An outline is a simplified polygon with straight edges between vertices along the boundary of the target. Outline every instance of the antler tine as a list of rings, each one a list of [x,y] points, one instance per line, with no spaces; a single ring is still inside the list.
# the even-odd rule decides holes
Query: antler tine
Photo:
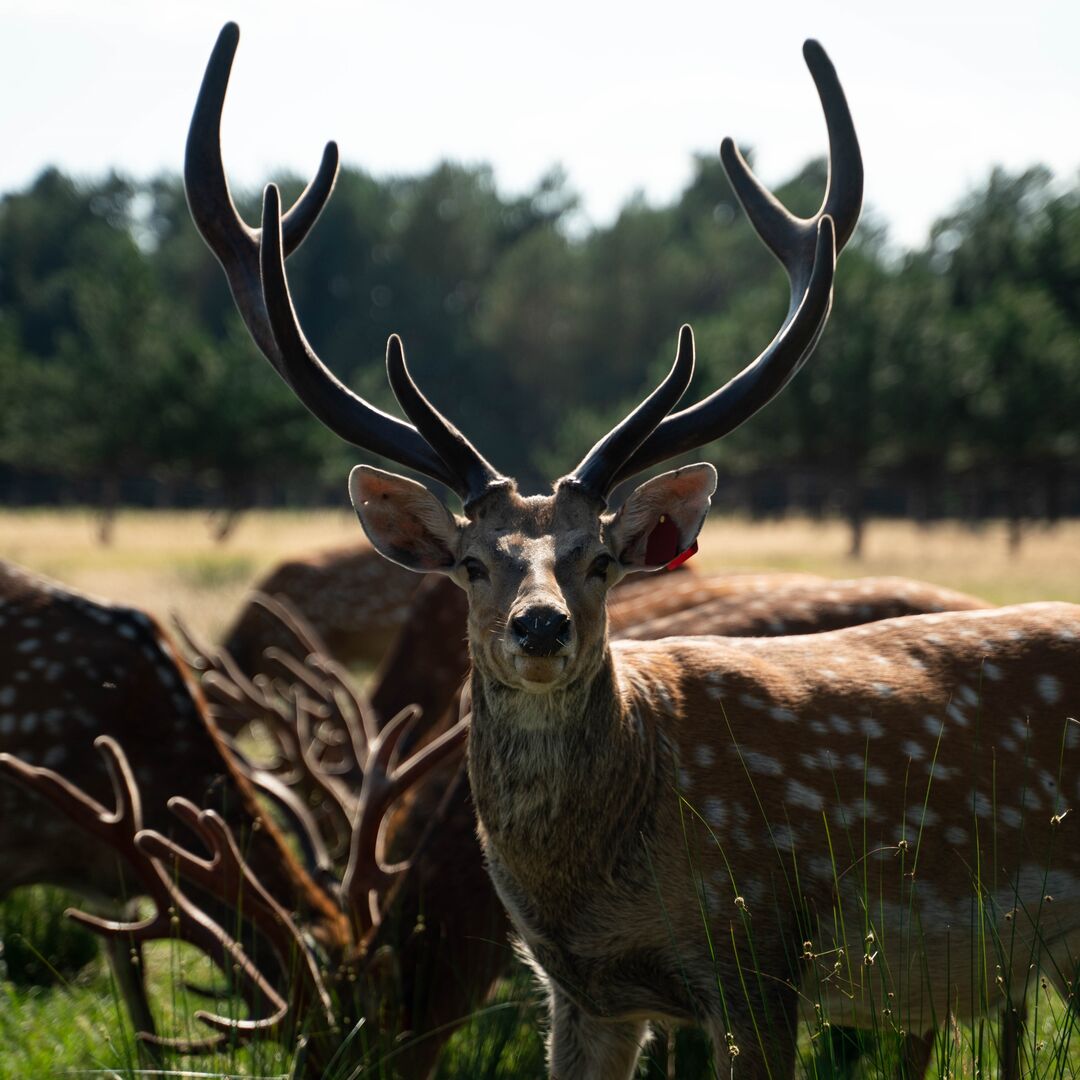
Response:
[[[241,219],[232,198],[221,154],[220,126],[225,97],[240,34],[237,24],[229,21],[220,32],[204,74],[188,134],[185,157],[184,180],[190,212],[198,230],[222,266],[240,314],[256,343],[282,376],[288,381],[267,321],[259,279],[259,230],[251,228]],[[336,181],[339,164],[338,146],[332,141],[326,145],[317,174],[282,220],[285,254],[290,254],[300,245],[328,201]]]
[[[408,868],[408,861],[388,866],[382,859],[380,837],[384,817],[394,802],[436,767],[464,745],[468,726],[467,721],[460,721],[413,756],[391,769],[391,764],[399,744],[419,715],[414,707],[406,707],[388,723],[372,746],[365,768],[361,794],[354,821],[349,861],[342,883],[343,902],[362,936],[380,921],[375,893]]]
[[[696,404],[664,417],[651,431],[645,430],[639,445],[623,461],[597,473],[611,478],[607,490],[646,468],[727,435],[772,399],[805,363],[821,335],[831,304],[831,291],[836,256],[852,234],[860,212],[863,186],[861,156],[850,112],[834,68],[821,46],[813,40],[804,44],[804,55],[817,89],[827,123],[830,147],[828,187],[819,212],[810,219],[795,218],[752,174],[731,139],[725,139],[720,152],[728,177],[758,234],[785,267],[790,283],[789,309],[782,326],[766,349],[732,380]]]
[[[325,876],[332,872],[332,860],[326,843],[320,831],[310,808],[289,785],[270,771],[256,767],[228,736],[220,733],[221,738],[235,766],[255,788],[257,792],[270,801],[286,819],[301,848],[306,866],[311,874],[325,884]]]
[[[342,384],[322,362],[307,341],[299,324],[287,283],[279,191],[273,183],[264,190],[260,257],[263,300],[278,353],[286,372],[283,376],[299,398],[318,419],[347,442],[391,459],[443,483],[465,497],[470,490],[466,481],[414,427],[372,406]]]
[[[772,400],[786,385],[810,356],[822,333],[831,307],[835,262],[835,233],[832,219],[827,214],[818,223],[813,265],[806,291],[800,302],[765,350],[752,362],[717,391],[686,409],[668,416],[614,475],[613,486],[651,466],[720,438],[734,430]]]
[[[313,755],[311,749],[310,717],[301,703],[296,701],[296,719],[298,742],[308,788],[321,794],[321,806],[334,831],[333,854],[338,855],[347,850],[351,833],[352,806],[343,795],[341,791],[329,778],[326,771]]]
[[[271,185],[273,213],[268,216],[264,205],[262,230],[251,229],[240,218],[231,197],[221,155],[220,124],[231,67],[239,39],[238,26],[229,22],[220,33],[205,72],[190,127],[185,160],[185,184],[190,209],[197,228],[223,267],[240,314],[257,345],[280,376],[316,417],[350,443],[383,455],[457,489],[462,482],[412,426],[376,409],[340,383],[311,350],[298,327],[285,283],[283,263],[307,233],[331,194],[338,168],[338,149],[332,142],[327,145],[318,174],[286,216],[282,219],[276,186]],[[273,249],[272,259],[282,263],[280,277],[271,294],[265,288],[267,249]]]
[[[613,485],[612,480],[615,471],[640,445],[679,401],[692,379],[695,360],[694,338],[690,326],[684,324],[680,329],[675,360],[668,374],[650,395],[590,450],[586,456],[563,482],[573,484],[597,499],[603,500]]]
[[[0,770],[45,798],[78,824],[116,849],[136,872],[155,908],[153,916],[132,922],[105,919],[71,908],[66,915],[104,937],[123,936],[139,942],[180,938],[206,954],[225,973],[234,968],[244,976],[239,989],[253,1010],[261,998],[271,1003],[275,1017],[286,1004],[234,939],[181,892],[160,863],[142,849],[137,839],[141,832],[140,805],[137,786],[122,748],[109,736],[98,736],[94,744],[105,759],[114,793],[115,809],[111,812],[63,777],[49,769],[29,765],[8,754],[0,754]],[[189,1041],[164,1039],[147,1032],[139,1032],[144,1040],[186,1047]],[[200,1048],[221,1046],[221,1039],[196,1043]]]
[[[837,252],[845,246],[857,223],[863,195],[863,170],[857,137],[845,96],[834,67],[821,45],[811,38],[804,43],[803,53],[817,90],[827,125],[829,148],[827,189],[819,211],[811,218],[799,218],[786,209],[754,175],[732,139],[728,137],[721,143],[721,157],[730,182],[758,235],[783,265],[792,279],[792,308],[806,288],[818,223],[825,214],[834,219]]]
[[[325,1020],[332,1024],[333,1014],[330,999],[312,955],[294,921],[266,890],[241,856],[231,831],[223,819],[213,810],[202,810],[186,799],[175,797],[168,802],[170,810],[204,840],[212,854],[210,861],[197,857],[172,840],[153,830],[142,830],[135,839],[138,847],[152,858],[165,862],[173,861],[183,876],[226,902],[235,903],[242,897],[244,915],[272,946],[292,987],[291,1000],[270,1017],[253,1020],[236,1020],[200,1011],[196,1015],[203,1022],[222,1031],[264,1034],[276,1029],[290,1011],[301,1012],[310,997],[319,1003]],[[298,957],[300,961],[299,970],[294,962]]]
[[[311,624],[294,605],[288,602],[286,598],[280,594],[272,596],[259,590],[251,594],[251,604],[261,608],[291,634],[307,654],[324,652],[325,648]]]

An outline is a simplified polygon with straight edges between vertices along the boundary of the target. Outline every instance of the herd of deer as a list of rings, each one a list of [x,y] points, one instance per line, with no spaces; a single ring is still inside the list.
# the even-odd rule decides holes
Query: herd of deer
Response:
[[[813,41],[804,50],[829,125],[830,185],[818,215],[797,220],[760,186],[728,139],[722,161],[755,229],[788,271],[789,311],[771,344],[732,381],[691,407],[674,411],[694,372],[693,337],[684,326],[669,376],[544,496],[522,496],[419,391],[397,336],[387,346],[389,382],[409,423],[376,410],[339,383],[306,343],[290,299],[284,264],[318,217],[337,176],[337,147],[329,144],[315,180],[283,216],[275,186],[266,188],[260,231],[236,215],[221,162],[219,125],[238,29],[223,29],[205,73],[189,136],[184,176],[194,221],[224,269],[243,320],[266,358],[312,413],[347,441],[417,471],[461,497],[460,514],[420,483],[364,465],[352,471],[349,493],[371,546],[291,564],[269,579],[218,649],[164,630],[145,613],[88,599],[9,565],[0,568],[0,888],[49,881],[75,890],[106,914],[72,913],[102,936],[144,1046],[166,1043],[192,1053],[255,1038],[291,1039],[303,1074],[320,1076],[345,1053],[416,1078],[431,1073],[447,1035],[486,998],[516,952],[532,964],[549,997],[548,1052],[552,1077],[631,1077],[650,1026],[699,1025],[710,1037],[718,1073],[749,1078],[793,1075],[798,1032],[845,1026],[904,1036],[900,1073],[922,1076],[941,1025],[1002,1008],[1002,1074],[1014,1078],[1032,1052],[1022,1031],[1024,996],[1044,979],[1070,998],[1080,937],[1080,851],[1071,804],[1080,797],[1080,608],[1055,602],[996,609],[965,595],[898,578],[834,581],[803,574],[715,575],[665,570],[694,547],[717,480],[711,465],[687,465],[645,481],[609,513],[611,489],[645,469],[723,436],[767,403],[808,359],[829,314],[836,255],[853,232],[863,196],[860,150],[831,62]],[[187,1042],[156,1033],[141,974],[141,944],[164,937],[189,941],[231,977],[248,1015],[198,1014],[208,1034]],[[359,692],[345,666],[381,656],[370,693]],[[236,742],[255,723],[274,748],[253,761]],[[132,902],[143,896],[155,910],[141,919]]]

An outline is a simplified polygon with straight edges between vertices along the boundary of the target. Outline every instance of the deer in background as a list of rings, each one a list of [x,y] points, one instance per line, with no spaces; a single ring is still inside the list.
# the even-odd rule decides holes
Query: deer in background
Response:
[[[133,774],[147,794],[142,813],[146,825],[171,834],[175,824],[165,802],[173,794],[200,806],[213,805],[231,823],[254,871],[280,903],[333,927],[334,906],[296,861],[273,822],[262,813],[250,784],[235,766],[207,715],[203,698],[165,631],[145,612],[91,599],[0,561],[0,750],[28,764],[64,770],[97,801],[108,797],[109,779],[92,747],[95,739],[104,735],[123,742]],[[102,840],[87,837],[61,814],[20,786],[0,784],[0,895],[26,884],[52,884],[71,889],[100,905],[123,908],[140,893],[140,883]],[[141,943],[112,936],[105,943],[117,982],[137,1030],[154,1031],[141,974]]]
[[[420,579],[414,574],[392,565],[365,543],[318,552],[282,561],[255,584],[256,593],[284,598],[315,631],[331,654],[343,663],[375,666],[399,627],[405,622]],[[250,673],[256,671],[266,648],[287,646],[289,637],[282,624],[257,603],[246,603],[224,635],[223,646],[242,670]]]
[[[370,1032],[387,992],[385,965],[371,941],[412,861],[387,862],[379,838],[387,812],[464,743],[464,724],[453,724],[411,755],[398,752],[415,711],[405,708],[377,733],[367,715],[344,714],[357,790],[348,814],[344,866],[316,880],[302,868],[254,797],[260,771],[234,759],[168,636],[143,612],[100,603],[0,562],[0,649],[6,681],[0,685],[0,869],[0,889],[46,882],[68,887],[94,902],[122,910],[139,895],[151,897],[156,913],[148,919],[113,920],[79,913],[78,918],[103,937],[141,1040],[195,1053],[216,1049],[229,1040],[293,1036],[316,1015],[310,1069],[317,1071],[339,1048],[346,1020],[368,1015]],[[159,938],[190,941],[231,976],[252,1012],[249,1021],[199,1014],[215,1032],[205,1039],[179,1040],[157,1036],[141,979],[141,946]],[[431,1046],[396,1051],[399,1058],[427,1070],[433,1057]],[[389,998],[393,1018],[409,1007],[398,996]],[[302,832],[307,827],[302,814],[287,820]],[[103,770],[91,746],[105,757]]]

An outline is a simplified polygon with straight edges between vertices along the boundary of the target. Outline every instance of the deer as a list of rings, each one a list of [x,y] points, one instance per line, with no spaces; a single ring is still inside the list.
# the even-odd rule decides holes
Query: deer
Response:
[[[254,585],[254,594],[285,598],[317,633],[332,655],[344,663],[375,666],[399,627],[404,623],[420,580],[416,575],[388,563],[365,542],[292,557],[278,564]],[[243,671],[254,674],[265,650],[289,642],[289,636],[273,637],[284,627],[257,602],[248,602],[237,613],[223,639],[224,648]]]
[[[144,801],[146,823],[171,833],[173,820],[164,803],[170,794],[202,806],[213,805],[231,824],[255,871],[282,905],[327,919],[335,909],[291,853],[279,829],[258,805],[255,790],[238,769],[207,714],[204,698],[165,630],[147,612],[90,598],[8,562],[0,564],[0,749],[32,765],[66,769],[96,799],[108,792],[108,781],[91,744],[97,736],[123,740],[134,775],[155,796]],[[138,884],[106,845],[86,838],[53,809],[18,786],[0,785],[0,895],[25,884],[53,884],[74,890],[99,906],[124,911],[138,894]],[[106,952],[126,1006],[136,1027],[152,1032],[154,1026],[141,975],[141,944],[117,937],[106,940]]]
[[[631,1076],[652,1022],[699,1024],[711,1037],[719,1068],[757,1077],[793,1074],[799,1006],[814,1003],[835,1022],[924,1033],[949,1014],[965,1018],[978,1012],[983,974],[1007,1005],[1020,1001],[1032,968],[1068,974],[1071,937],[1079,924],[1069,802],[1076,790],[1066,766],[1078,689],[1080,607],[1054,603],[908,617],[814,635],[772,639],[686,638],[611,643],[607,631],[606,594],[626,573],[661,569],[694,545],[717,482],[711,464],[684,465],[644,481],[612,512],[606,503],[617,483],[726,435],[777,395],[813,352],[829,313],[836,256],[852,234],[862,202],[862,166],[853,124],[833,65],[816,41],[803,46],[829,128],[830,171],[822,208],[808,220],[794,217],[757,181],[729,138],[721,146],[721,160],[753,226],[788,274],[790,306],[772,343],[734,379],[689,408],[676,409],[694,373],[693,332],[682,327],[671,372],[547,494],[523,496],[419,390],[396,334],[388,342],[386,374],[408,422],[380,413],[337,381],[304,337],[289,295],[285,259],[297,242],[297,207],[284,219],[276,186],[266,187],[259,233],[239,221],[221,169],[217,122],[238,31],[229,25],[210,60],[189,138],[185,175],[194,222],[222,263],[244,321],[270,363],[320,421],[351,443],[442,485],[462,499],[456,514],[423,483],[367,465],[354,467],[348,488],[361,525],[375,549],[407,569],[450,576],[466,593],[472,670],[468,770],[487,869],[527,954],[549,991],[549,1071],[559,1078]],[[307,208],[329,196],[331,182],[317,180],[301,198]]]
[[[345,811],[347,832],[341,865],[302,866],[255,794],[269,792],[306,850],[325,850],[318,828],[266,784],[262,771],[243,759],[218,731],[209,705],[172,638],[149,614],[94,599],[0,562],[0,648],[6,680],[0,687],[0,891],[38,882],[62,885],[85,897],[97,911],[71,914],[102,937],[143,1048],[167,1046],[184,1053],[211,1052],[231,1041],[298,1036],[314,1016],[318,1036],[309,1052],[312,1076],[338,1051],[351,1023],[366,1015],[370,1032],[388,999],[392,1022],[415,1005],[393,994],[394,967],[375,938],[414,862],[411,847],[392,863],[386,853],[384,818],[463,744],[465,725],[457,721],[409,754],[401,749],[417,711],[406,706],[377,732],[359,694],[355,710],[341,714],[357,786]],[[189,941],[227,973],[253,1013],[248,1021],[201,1012],[210,1031],[205,1038],[179,1038],[158,1034],[141,979],[142,946],[151,940]],[[398,1057],[425,1075],[432,1057],[432,1043],[395,1048]],[[139,920],[131,902],[144,895],[152,900],[155,914]],[[310,694],[318,676],[335,670],[329,660],[304,683]],[[443,817],[430,811],[425,821],[429,832]],[[322,704],[338,703],[333,682]],[[427,836],[415,834],[413,848],[422,848]]]

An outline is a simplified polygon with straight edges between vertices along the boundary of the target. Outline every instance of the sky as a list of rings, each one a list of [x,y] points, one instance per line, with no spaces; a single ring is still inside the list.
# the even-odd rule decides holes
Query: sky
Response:
[[[492,163],[501,190],[520,193],[557,162],[583,200],[584,223],[607,223],[634,192],[655,203],[673,199],[690,177],[694,153],[715,153],[724,134],[754,148],[759,175],[775,185],[826,148],[824,123],[800,50],[804,37],[815,36],[831,55],[846,91],[864,152],[867,198],[900,246],[920,245],[933,220],[984,179],[994,163],[1016,170],[1040,161],[1069,183],[1080,165],[1076,120],[1080,98],[1080,5],[1073,0],[855,2],[835,0],[773,0],[752,5],[721,0],[620,1],[370,0],[171,0],[0,0],[0,192],[24,187],[48,163],[85,178],[115,168],[138,177],[180,168],[187,125],[207,57],[222,23],[233,18],[242,30],[223,126],[224,159],[236,187],[260,185],[277,169],[309,177],[328,138],[338,140],[344,160],[378,174],[420,172],[442,159]]]

